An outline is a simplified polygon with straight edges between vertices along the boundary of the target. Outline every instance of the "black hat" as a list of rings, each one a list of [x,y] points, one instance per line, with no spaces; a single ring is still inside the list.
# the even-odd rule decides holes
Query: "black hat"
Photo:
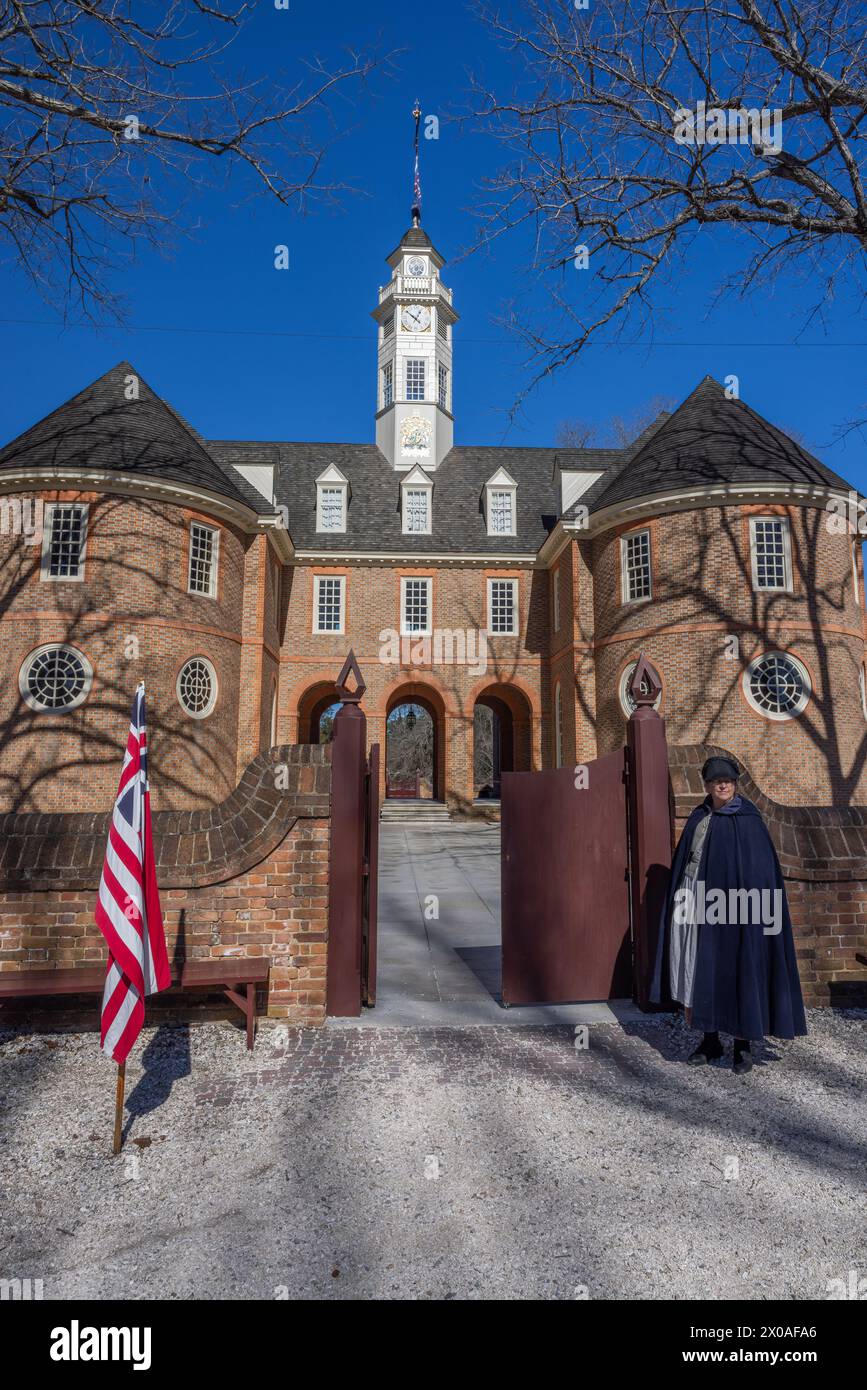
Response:
[[[716,756],[709,758],[702,767],[701,776],[705,783],[716,780],[732,780],[736,782],[740,775],[740,770],[735,762],[729,758]]]

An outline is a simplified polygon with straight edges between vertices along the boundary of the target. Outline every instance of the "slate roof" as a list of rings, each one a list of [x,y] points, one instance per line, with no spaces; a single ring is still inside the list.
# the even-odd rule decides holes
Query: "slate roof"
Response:
[[[200,487],[247,506],[261,514],[273,514],[274,508],[239,475],[224,468],[187,424],[148,385],[130,364],[123,361],[0,450],[0,468],[34,468],[77,467],[102,469]],[[139,378],[139,399],[129,401],[124,394],[124,379],[132,374]]]
[[[627,461],[595,487],[590,511],[647,495],[657,495],[694,487],[755,482],[808,484],[848,491],[849,484],[776,427],[765,420],[742,401],[727,399],[722,385],[707,375],[690,395],[644,442],[638,440]]]
[[[566,519],[583,505],[593,512],[636,498],[701,486],[758,482],[803,483],[849,491],[848,483],[742,402],[728,400],[720,384],[707,376],[673,414],[663,413],[626,449],[456,446],[430,475],[433,485],[433,534],[404,536],[401,527],[400,483],[406,474],[392,469],[376,445],[285,441],[210,441],[203,438],[146,384],[130,363],[122,362],[0,451],[0,468],[57,466],[107,469],[201,487],[268,516],[280,505],[288,509],[289,533],[297,550],[382,553],[525,554],[538,552],[559,518],[560,474],[563,470],[598,471],[604,475],[564,514]],[[346,533],[316,533],[316,478],[333,463],[350,481],[350,497]],[[488,536],[483,508],[485,483],[502,467],[517,483],[517,536]],[[273,465],[275,498],[273,506],[237,472],[238,465]],[[124,394],[124,377],[139,376],[140,399],[128,402]]]
[[[554,475],[554,461],[569,459],[568,467],[584,467],[575,460],[584,451],[549,448],[454,447],[430,476],[433,483],[433,534],[407,536],[402,533],[400,486],[404,473],[395,471],[376,445],[288,442],[272,443],[208,441],[208,448],[222,463],[276,463],[275,494],[277,503],[288,507],[289,531],[297,550],[393,552],[410,549],[415,553],[534,554],[544,542],[559,516],[559,490]],[[316,532],[316,478],[332,463],[349,479],[350,494],[346,533]],[[502,466],[517,483],[517,536],[488,536],[483,510],[484,483]]]

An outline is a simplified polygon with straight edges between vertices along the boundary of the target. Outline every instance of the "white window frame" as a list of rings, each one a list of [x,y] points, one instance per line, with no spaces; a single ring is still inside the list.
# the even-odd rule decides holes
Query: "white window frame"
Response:
[[[381,367],[382,395],[382,408],[385,409],[390,407],[394,402],[394,365],[393,361],[388,361]]]
[[[402,487],[402,526],[403,534],[412,535],[431,535],[431,488],[418,484]],[[413,495],[424,499],[424,524],[420,527],[410,525],[411,514],[410,499]]]
[[[76,709],[84,703],[91,691],[93,682],[93,669],[89,660],[79,648],[68,642],[55,642],[43,643],[27,655],[19,670],[19,691],[25,703],[33,710],[41,714],[60,716]],[[31,668],[35,661],[44,654],[56,650],[69,650],[81,664],[84,675],[84,685],[78,695],[68,704],[52,708],[39,703],[31,693],[28,682]]]
[[[853,586],[856,606],[860,608],[862,603],[861,596],[861,588],[858,564],[858,550],[862,541],[855,539],[852,543]]]
[[[767,593],[792,592],[791,532],[788,517],[770,514],[749,517],[750,553],[752,585],[754,592]],[[782,525],[784,584],[768,586],[758,584],[758,560],[756,528],[758,523],[772,523]]]
[[[415,636],[419,637],[432,635],[432,593],[433,583],[431,577],[410,575],[401,577],[400,586],[400,632],[402,636]],[[427,594],[426,606],[427,614],[427,621],[424,629],[416,628],[408,628],[407,623],[407,596],[409,584],[422,584],[426,586]]]
[[[552,576],[552,608],[553,632],[559,632],[561,615],[560,610],[560,566],[558,565],[554,570]]]
[[[500,468],[485,484],[485,517],[488,536],[517,536],[517,484],[515,480],[504,468]],[[493,502],[495,494],[506,493],[511,494],[511,529],[507,531],[493,529],[493,519],[494,511]]]
[[[448,411],[449,407],[449,369],[445,363],[438,362],[437,367],[437,398],[439,407],[444,410]]]
[[[55,502],[45,504],[43,510],[43,538],[40,573],[41,580],[53,583],[76,582],[84,582],[89,516],[89,504],[81,502]],[[51,547],[54,524],[54,517],[57,511],[76,507],[82,514],[82,539],[78,559],[78,572],[73,575],[52,575],[50,571]]]
[[[405,398],[407,402],[417,403],[426,401],[428,374],[426,368],[428,358],[415,356],[404,358],[404,376]],[[410,367],[420,368],[420,372],[413,372],[415,379],[413,383],[414,390],[420,389],[421,394],[410,394]]]
[[[771,649],[762,653],[751,661],[745,670],[742,680],[742,688],[748,704],[755,713],[772,722],[787,722],[798,718],[806,708],[812,696],[812,684],[809,672],[803,663],[793,653],[776,649]],[[802,683],[802,693],[798,704],[792,710],[776,711],[767,710],[754,699],[751,689],[751,678],[757,666],[769,657],[783,657],[796,668]]]
[[[488,619],[487,628],[489,636],[514,636],[519,634],[519,613],[518,604],[519,600],[518,579],[509,577],[493,577],[487,579],[487,613]],[[494,586],[498,584],[510,586],[512,595],[512,626],[508,629],[499,628],[495,630],[493,626],[493,602]]]
[[[211,661],[203,655],[198,654],[188,658],[183,664],[178,672],[176,679],[176,697],[181,708],[186,717],[196,720],[206,719],[212,714],[216,706],[219,692],[219,685],[216,671]],[[187,708],[181,697],[181,685],[184,672],[193,661],[198,662],[206,668],[211,682],[211,694],[208,703],[202,710],[194,711]]]
[[[562,760],[563,744],[562,692],[560,681],[555,684],[554,715],[555,753],[555,767],[560,768],[563,764]]]
[[[653,593],[652,560],[652,539],[650,529],[645,527],[630,531],[621,536],[621,598],[623,603],[636,604],[646,602],[652,599]],[[630,572],[628,563],[629,545],[630,541],[636,541],[642,537],[647,537],[647,593],[633,596],[630,592]]]
[[[346,575],[314,574],[314,581],[312,623],[312,632],[316,635],[344,635],[346,622]],[[320,609],[320,587],[323,582],[337,583],[339,595],[339,627],[319,627]]]
[[[329,534],[346,533],[346,512],[347,490],[346,485],[333,482],[317,482],[317,518],[316,527],[317,531]],[[324,502],[326,492],[340,494],[340,520],[338,525],[326,525]]]
[[[220,529],[206,523],[193,519],[190,523],[188,535],[188,557],[187,594],[197,598],[216,598],[218,593],[218,575],[220,544]],[[209,588],[207,592],[192,587],[193,569],[193,534],[196,529],[210,533],[212,538],[209,583]]]

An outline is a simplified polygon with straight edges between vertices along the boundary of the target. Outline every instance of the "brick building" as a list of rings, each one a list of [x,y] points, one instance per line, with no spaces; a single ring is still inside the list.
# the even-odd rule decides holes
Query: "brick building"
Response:
[[[348,444],[206,440],[123,362],[0,451],[0,811],[105,810],[114,794],[132,690],[147,680],[154,806],[166,810],[209,808],[226,800],[250,762],[273,745],[316,742],[347,650],[353,647],[364,676],[370,739],[386,745],[388,719],[406,708],[431,721],[433,749],[427,791],[454,812],[472,813],[495,801],[499,771],[584,762],[621,744],[629,706],[625,684],[642,649],[658,670],[670,745],[721,745],[741,757],[764,794],[780,803],[838,806],[867,801],[864,602],[860,548],[850,524],[828,511],[850,485],[709,377],[625,449],[465,447],[453,444],[452,379],[457,313],[440,273],[445,264],[422,228],[413,226],[387,260],[392,273],[376,302],[375,443]],[[480,786],[476,743],[490,740],[486,786]]]

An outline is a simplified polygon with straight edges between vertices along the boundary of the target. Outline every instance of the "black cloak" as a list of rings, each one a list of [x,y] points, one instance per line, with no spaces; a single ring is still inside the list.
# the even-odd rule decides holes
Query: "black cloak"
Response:
[[[672,915],[697,824],[708,814],[714,815],[704,846],[699,872],[706,894],[720,888],[728,895],[734,889],[780,890],[780,897],[774,900],[779,911],[780,931],[766,934],[762,922],[743,912],[750,920],[736,924],[699,922],[692,1007],[692,1025],[703,1031],[721,1031],[750,1040],[769,1036],[790,1039],[807,1031],[789,911],[779,862],[769,833],[755,804],[739,795],[720,811],[712,812],[710,795],[688,818],[674,856],[669,887],[660,930],[650,999],[664,1004],[669,998],[669,946]]]

